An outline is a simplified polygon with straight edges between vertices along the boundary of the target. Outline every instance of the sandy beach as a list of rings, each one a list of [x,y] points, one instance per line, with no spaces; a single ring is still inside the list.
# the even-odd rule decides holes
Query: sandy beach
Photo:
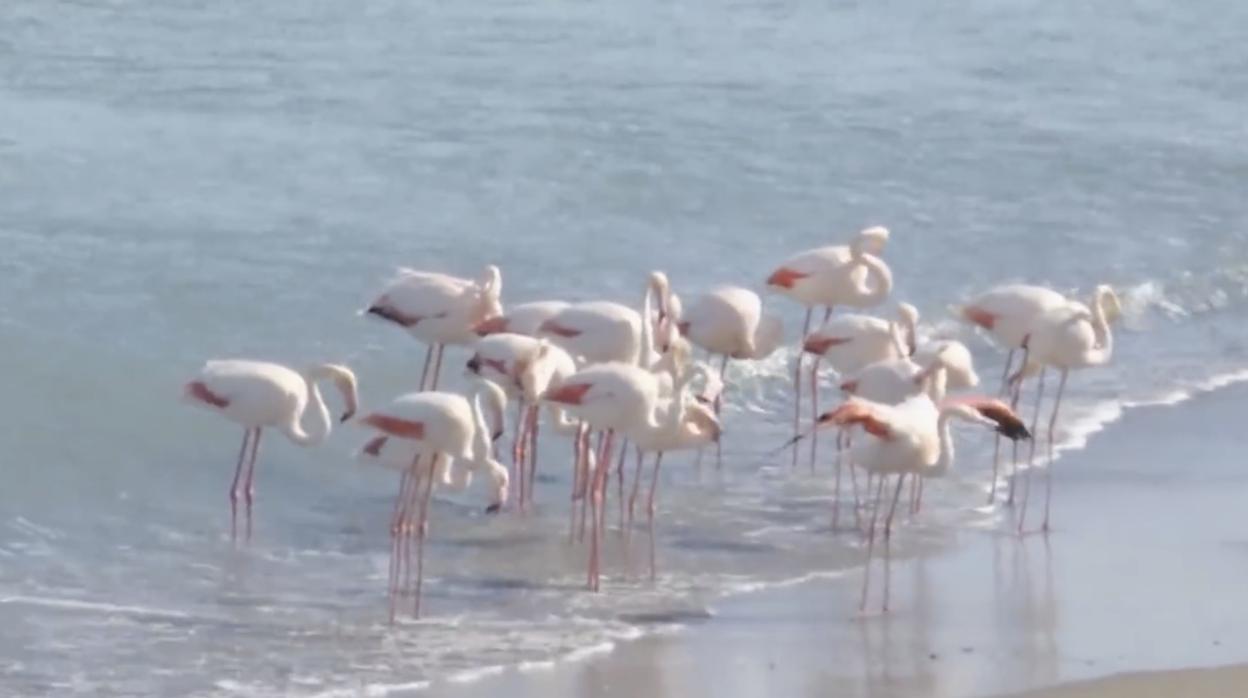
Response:
[[[1232,386],[1177,405],[1137,408],[1093,438],[1089,446],[1058,461],[1053,534],[1016,537],[1008,510],[991,529],[959,531],[960,543],[948,552],[925,553],[894,567],[895,611],[884,617],[853,619],[860,573],[723,600],[709,620],[619,645],[613,652],[541,670],[510,670],[475,683],[434,686],[439,695],[532,697],[556,695],[599,696],[963,696],[1227,696],[1248,687],[1248,668],[1233,666],[1248,659],[1248,605],[1241,603],[1248,574],[1248,547],[1241,506],[1248,488],[1230,415],[1248,399],[1248,386]]]

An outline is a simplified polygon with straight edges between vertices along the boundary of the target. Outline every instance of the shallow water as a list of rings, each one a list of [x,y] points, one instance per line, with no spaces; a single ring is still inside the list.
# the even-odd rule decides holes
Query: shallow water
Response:
[[[581,594],[583,549],[565,547],[566,444],[545,443],[539,517],[484,517],[474,493],[439,500],[434,517],[428,621],[385,627],[386,520],[395,480],[349,461],[364,435],[348,427],[311,453],[270,438],[259,465],[256,540],[244,550],[230,548],[225,491],[239,436],[230,426],[175,403],[181,382],[207,357],[242,355],[289,361],[344,360],[359,370],[365,404],[379,404],[414,383],[422,351],[398,332],[354,315],[397,264],[472,274],[491,261],[503,266],[505,302],[548,297],[638,299],[646,270],[663,267],[686,296],[719,282],[757,283],[785,255],[881,222],[894,232],[885,255],[898,277],[898,296],[916,303],[937,332],[955,332],[945,306],[998,281],[1023,278],[1086,294],[1099,281],[1117,285],[1128,307],[1113,366],[1074,377],[1062,439],[1072,447],[1126,405],[1177,398],[1247,366],[1248,231],[1242,196],[1248,51],[1237,38],[1248,9],[1230,1],[1103,8],[1068,2],[975,2],[946,13],[918,4],[735,3],[711,9],[681,4],[374,3],[363,9],[328,3],[84,3],[9,0],[0,7],[0,354],[7,367],[0,433],[7,454],[0,510],[0,683],[19,693],[379,694],[509,664],[595,651],[664,620],[695,620],[717,595],[857,565],[856,546],[828,535],[827,467],[813,480],[767,452],[787,434],[789,355],[734,369],[723,472],[673,458],[665,468],[659,585],[645,582],[643,541],[610,544],[606,595]],[[957,527],[992,522],[979,506],[989,443],[965,433],[958,482],[942,484],[902,544],[952,545]],[[974,340],[981,376],[994,386],[1001,357]],[[793,336],[798,310],[776,299]]]

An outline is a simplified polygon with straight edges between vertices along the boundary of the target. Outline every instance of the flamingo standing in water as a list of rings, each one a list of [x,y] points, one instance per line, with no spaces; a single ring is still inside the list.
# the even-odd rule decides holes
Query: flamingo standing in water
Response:
[[[358,402],[356,378],[348,367],[336,364],[318,364],[300,372],[278,364],[248,360],[210,360],[204,365],[196,379],[184,386],[184,399],[192,404],[216,412],[245,429],[229,496],[231,503],[231,538],[237,540],[237,503],[240,496],[245,500],[246,536],[251,537],[254,470],[263,429],[271,426],[285,434],[290,441],[301,446],[315,446],[324,442],[332,428],[330,415],[317,385],[320,380],[331,379],[341,394],[345,407],[339,421],[345,422],[355,414]],[[306,430],[302,424],[310,408],[314,419]]]
[[[400,326],[418,340],[428,345],[419,389],[436,389],[445,344],[469,344],[477,339],[476,328],[488,319],[501,314],[501,273],[496,266],[488,264],[480,280],[464,279],[444,274],[401,269],[396,279],[388,284],[364,312]],[[436,352],[431,375],[430,362]]]
[[[1024,374],[1039,371],[1036,405],[1032,426],[1033,431],[1037,429],[1044,389],[1044,372],[1048,366],[1060,371],[1061,376],[1047,430],[1048,461],[1046,468],[1045,507],[1041,530],[1047,532],[1050,525],[1050,508],[1055,428],[1068,375],[1071,370],[1106,365],[1113,355],[1113,338],[1108,319],[1117,316],[1121,310],[1118,297],[1108,285],[1096,287],[1091,309],[1076,300],[1045,312],[1034,321],[1026,340],[1030,357],[1015,377],[1020,382]],[[1026,517],[1029,488],[1027,486],[1019,516],[1019,532],[1023,530]],[[1027,479],[1034,464],[1034,441],[1030,449]]]
[[[860,611],[865,611],[869,595],[871,561],[873,556],[879,515],[889,477],[896,475],[896,484],[884,525],[884,549],[885,575],[882,611],[887,612],[889,606],[892,525],[905,477],[938,477],[946,474],[954,459],[954,446],[949,423],[954,418],[987,426],[1012,439],[1023,439],[1031,437],[1020,418],[1003,402],[985,397],[962,397],[935,403],[924,393],[893,406],[852,398],[834,410],[820,416],[815,427],[861,425],[867,434],[853,449],[854,461],[879,477],[868,534],[868,551]]]
[[[581,482],[588,485],[593,524],[588,574],[588,588],[595,591],[599,590],[601,533],[605,525],[602,506],[606,480],[610,469],[614,437],[617,432],[630,436],[644,438],[668,428],[677,429],[684,415],[688,385],[697,372],[689,371],[677,383],[670,398],[661,399],[659,380],[655,373],[632,364],[613,362],[590,366],[569,377],[557,388],[547,391],[544,400],[562,405],[574,416],[591,426],[604,432],[594,473],[584,473]],[[578,472],[588,460],[588,439],[583,430],[578,439]]]
[[[766,280],[769,289],[792,298],[807,308],[801,336],[804,341],[809,332],[814,306],[825,306],[825,320],[830,317],[836,305],[845,305],[856,308],[872,307],[884,301],[892,291],[893,281],[891,270],[878,256],[888,241],[889,232],[885,227],[876,226],[862,230],[849,245],[828,246],[804,251],[783,262]],[[795,401],[794,435],[801,433],[801,367],[803,355],[799,352],[795,363],[794,380]],[[795,445],[792,464],[797,464],[797,450]]]
[[[419,617],[423,576],[423,553],[432,488],[437,475],[446,467],[443,462],[447,457],[455,459],[454,467],[485,473],[492,485],[492,500],[486,511],[494,514],[507,502],[509,476],[506,468],[492,457],[492,433],[483,412],[487,408],[495,415],[496,423],[501,424],[506,399],[500,388],[487,381],[479,381],[471,400],[459,394],[437,391],[414,392],[399,396],[389,406],[364,416],[361,423],[381,433],[362,449],[370,455],[379,453],[385,445],[384,437],[411,441],[413,457],[409,476],[405,478],[396,504],[392,530],[394,537],[390,569],[391,615],[393,620],[400,578],[410,576],[410,566],[405,572],[410,531],[415,528],[417,550],[414,615]],[[415,526],[410,525],[418,501],[419,508]],[[421,467],[422,456],[428,456],[425,468]]]
[[[473,354],[466,366],[468,371],[498,385],[518,405],[512,453],[513,462],[518,477],[512,478],[518,489],[518,505],[522,508],[531,500],[535,480],[539,426],[539,398],[551,386],[556,386],[576,371],[575,361],[564,350],[544,339],[504,332],[485,336],[475,344]],[[550,415],[557,433],[574,434],[576,425],[566,420],[562,410],[551,404]]]
[[[915,307],[907,303],[898,303],[898,319],[892,322],[872,316],[860,314],[849,314],[830,318],[818,329],[806,335],[802,348],[803,352],[813,354],[815,359],[811,366],[810,381],[812,419],[818,415],[818,372],[821,361],[826,361],[842,376],[854,373],[877,361],[908,356],[914,352],[916,330],[919,314]],[[810,465],[813,473],[817,457],[818,433],[811,438]],[[838,479],[841,465],[838,458]]]
[[[656,578],[655,545],[655,506],[661,461],[666,452],[701,448],[710,443],[718,443],[723,428],[714,410],[701,403],[704,398],[700,396],[697,402],[687,402],[683,407],[684,413],[677,422],[665,421],[660,430],[644,430],[632,433],[637,453],[637,465],[628,506],[630,527],[632,523],[634,506],[639,493],[644,454],[654,453],[654,464],[647,502],[647,527],[649,539],[649,555],[650,577],[652,581]]]
[[[694,345],[706,350],[710,356],[721,355],[719,382],[726,383],[725,373],[730,359],[747,360],[761,360],[771,355],[779,347],[783,337],[783,324],[779,317],[763,311],[761,298],[753,291],[738,286],[719,286],[696,298],[687,311],[672,310],[672,314],[680,333]],[[715,415],[722,413],[722,397],[717,397],[714,403]],[[721,463],[722,453],[717,440],[717,465]]]
[[[542,324],[554,317],[570,306],[569,302],[552,300],[522,303],[510,306],[503,314],[492,317],[478,324],[474,331],[482,337],[497,333],[509,333],[537,337]]]

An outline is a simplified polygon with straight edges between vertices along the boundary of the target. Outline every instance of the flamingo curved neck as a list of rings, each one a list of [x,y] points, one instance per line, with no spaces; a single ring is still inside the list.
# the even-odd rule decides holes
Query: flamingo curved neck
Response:
[[[1112,356],[1113,350],[1113,335],[1108,323],[1104,306],[1104,295],[1098,294],[1092,307],[1093,319],[1093,326],[1096,342],[1096,346],[1089,352],[1088,359],[1089,364],[1097,365],[1107,363]]]
[[[472,469],[484,469],[495,485],[494,504],[501,504],[505,501],[508,484],[508,470],[492,457],[490,429],[485,418],[481,403],[489,394],[483,386],[475,393],[471,402],[474,424],[471,463]]]
[[[331,420],[329,412],[317,384],[311,377],[303,375],[308,396],[308,400],[301,412],[292,415],[291,422],[283,427],[283,431],[290,440],[300,446],[315,446],[324,442],[331,431]],[[313,413],[314,419],[308,431],[303,428],[302,422],[310,409]]]
[[[879,258],[872,254],[861,252],[859,247],[859,252],[853,259],[867,268],[867,274],[859,291],[860,295],[858,302],[864,306],[881,304],[890,294],[894,284],[891,269]]]
[[[955,449],[952,436],[952,431],[949,422],[956,413],[952,411],[946,411],[942,410],[939,415],[937,425],[940,452],[937,461],[925,471],[928,476],[935,477],[944,476],[949,470],[955,456]]]

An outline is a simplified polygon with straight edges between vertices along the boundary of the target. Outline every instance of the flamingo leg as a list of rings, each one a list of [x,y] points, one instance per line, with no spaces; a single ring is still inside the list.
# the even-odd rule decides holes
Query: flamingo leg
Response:
[[[530,505],[533,503],[533,496],[535,488],[538,450],[538,441],[540,418],[540,409],[538,404],[530,405],[529,426],[529,447],[528,452],[529,466],[527,491]]]
[[[634,520],[635,505],[639,493],[643,467],[643,452],[639,446],[635,448],[636,453],[634,479],[628,502],[628,529],[631,530]]]
[[[621,440],[621,448],[619,453],[618,464],[616,469],[617,479],[617,492],[619,515],[619,525],[621,534],[623,534],[626,524],[626,507],[627,503],[624,495],[625,485],[625,471],[627,455],[628,440],[626,438]]]
[[[1018,531],[1021,535],[1024,529],[1030,490],[1030,478],[1035,462],[1035,437],[1029,445],[1028,466],[1024,474],[1024,487],[1022,497],[1022,502],[1019,514]],[[1039,420],[1044,392],[1045,369],[1041,369],[1038,379],[1036,405],[1030,432],[1035,435]]]
[[[245,483],[243,490],[243,494],[245,502],[246,526],[246,539],[250,542],[252,535],[252,516],[254,493],[254,476],[261,438],[263,433],[261,428],[256,428],[251,444],[251,450],[246,470]]]
[[[578,506],[578,501],[583,500],[581,496],[584,476],[583,472],[586,462],[586,447],[587,433],[585,423],[580,422],[573,440],[573,448],[574,452],[572,486],[570,501],[569,544],[575,541]]]
[[[1070,369],[1063,369],[1056,396],[1053,410],[1049,421],[1047,438],[1048,446],[1048,459],[1046,466],[1045,510],[1041,530],[1047,533],[1050,529],[1050,511],[1052,484],[1052,471],[1054,467],[1054,440],[1055,430],[1062,398]]]
[[[601,534],[605,519],[602,515],[605,485],[610,473],[612,462],[609,457],[613,450],[614,430],[607,430],[601,444],[600,455],[594,475],[590,493],[592,510],[591,514],[592,522],[590,559],[587,584],[590,591],[598,591],[600,582]]]
[[[432,356],[434,349],[434,345],[430,344],[427,349],[422,370],[421,379],[418,390],[425,391],[428,380],[428,375],[430,368]]]
[[[432,462],[427,471],[422,468],[423,457],[419,454],[414,458],[414,464],[404,505],[402,522],[400,526],[401,536],[400,548],[401,552],[399,567],[402,580],[400,586],[401,594],[405,594],[412,586],[411,574],[412,570],[411,560],[412,536],[413,527],[412,520],[417,513],[419,496],[425,479],[431,480],[433,476]]]
[[[836,444],[837,449],[835,471],[832,516],[832,529],[834,533],[839,530],[839,516],[841,489],[842,473],[844,461],[844,429],[839,429],[837,433]]]
[[[812,415],[811,422],[813,431],[810,436],[811,445],[810,452],[810,470],[814,474],[816,463],[819,431],[816,427],[819,414],[818,399],[819,395],[818,386],[818,368],[822,357],[816,356],[812,364],[810,374],[810,398]]]
[[[239,486],[242,480],[245,459],[254,428],[245,429],[237,461],[235,474],[229,492],[229,497],[231,504],[231,541],[237,541],[237,501],[239,497]]]
[[[436,390],[437,388],[445,344],[436,344],[436,357],[434,361],[434,365],[431,376],[429,390]]]
[[[425,541],[427,536],[429,511],[433,486],[434,474],[443,455],[439,453],[430,458],[429,470],[425,478],[425,485],[420,504],[418,524],[416,528],[416,538],[417,542],[416,581],[414,593],[414,617],[420,618],[423,581],[423,565]]]
[[[1013,384],[1012,388],[1013,392],[1010,403],[1011,408],[1016,410],[1021,398],[1023,381],[1024,383],[1023,373],[1026,368],[1029,357],[1029,350],[1030,336],[1026,336],[1022,345],[1023,352],[1021,363],[1015,374],[1008,382]],[[1012,450],[1014,461],[1011,474],[1007,499],[1007,506],[1015,503],[1017,473],[1018,469],[1018,442],[1015,440]]]
[[[887,612],[889,608],[891,569],[891,542],[892,526],[898,503],[906,476],[906,472],[898,475],[898,480],[890,508],[885,522],[884,535],[884,550],[885,566],[884,595],[882,611]]]
[[[814,307],[808,307],[805,316],[801,337],[801,341],[795,363],[794,378],[795,403],[794,418],[794,436],[798,436],[801,432],[801,382],[802,374],[801,370],[804,353],[804,341],[809,332]],[[798,448],[795,441],[793,448],[792,466],[796,468],[798,457]]]
[[[396,598],[399,592],[399,561],[400,555],[398,547],[402,538],[402,524],[406,511],[406,505],[411,477],[411,468],[402,472],[401,476],[399,493],[396,499],[391,521],[391,551],[388,580],[388,586],[391,605],[391,622],[393,623],[396,611]]]
[[[995,500],[998,484],[1001,450],[1002,434],[995,434],[994,445],[993,472],[988,499],[988,504],[992,504]],[[1006,395],[1009,388],[1008,379],[1014,356],[1015,349],[1011,348],[1007,354],[1007,359],[1004,366],[1000,391],[1000,396]]]
[[[719,376],[721,387],[718,395],[716,395],[713,406],[714,412],[717,417],[721,416],[724,400],[723,395],[726,390],[725,376],[730,357],[727,353],[722,358],[720,367]],[[716,452],[716,465],[717,469],[722,468],[722,439],[717,439],[715,444]]]
[[[524,403],[524,399],[522,397],[517,400],[517,408],[513,438],[512,451],[512,465],[510,482],[519,508],[524,509],[525,486],[524,477],[524,456],[522,442],[525,436],[527,414]]]
[[[871,571],[871,563],[873,558],[875,543],[875,535],[884,487],[887,475],[880,475],[878,481],[868,532],[867,559],[864,572],[864,581],[859,608],[860,612],[865,612],[868,600]]]
[[[655,538],[656,533],[655,514],[656,495],[659,478],[659,473],[663,452],[657,452],[649,493],[647,506],[649,543],[650,578],[653,583],[657,575],[656,569]]]

